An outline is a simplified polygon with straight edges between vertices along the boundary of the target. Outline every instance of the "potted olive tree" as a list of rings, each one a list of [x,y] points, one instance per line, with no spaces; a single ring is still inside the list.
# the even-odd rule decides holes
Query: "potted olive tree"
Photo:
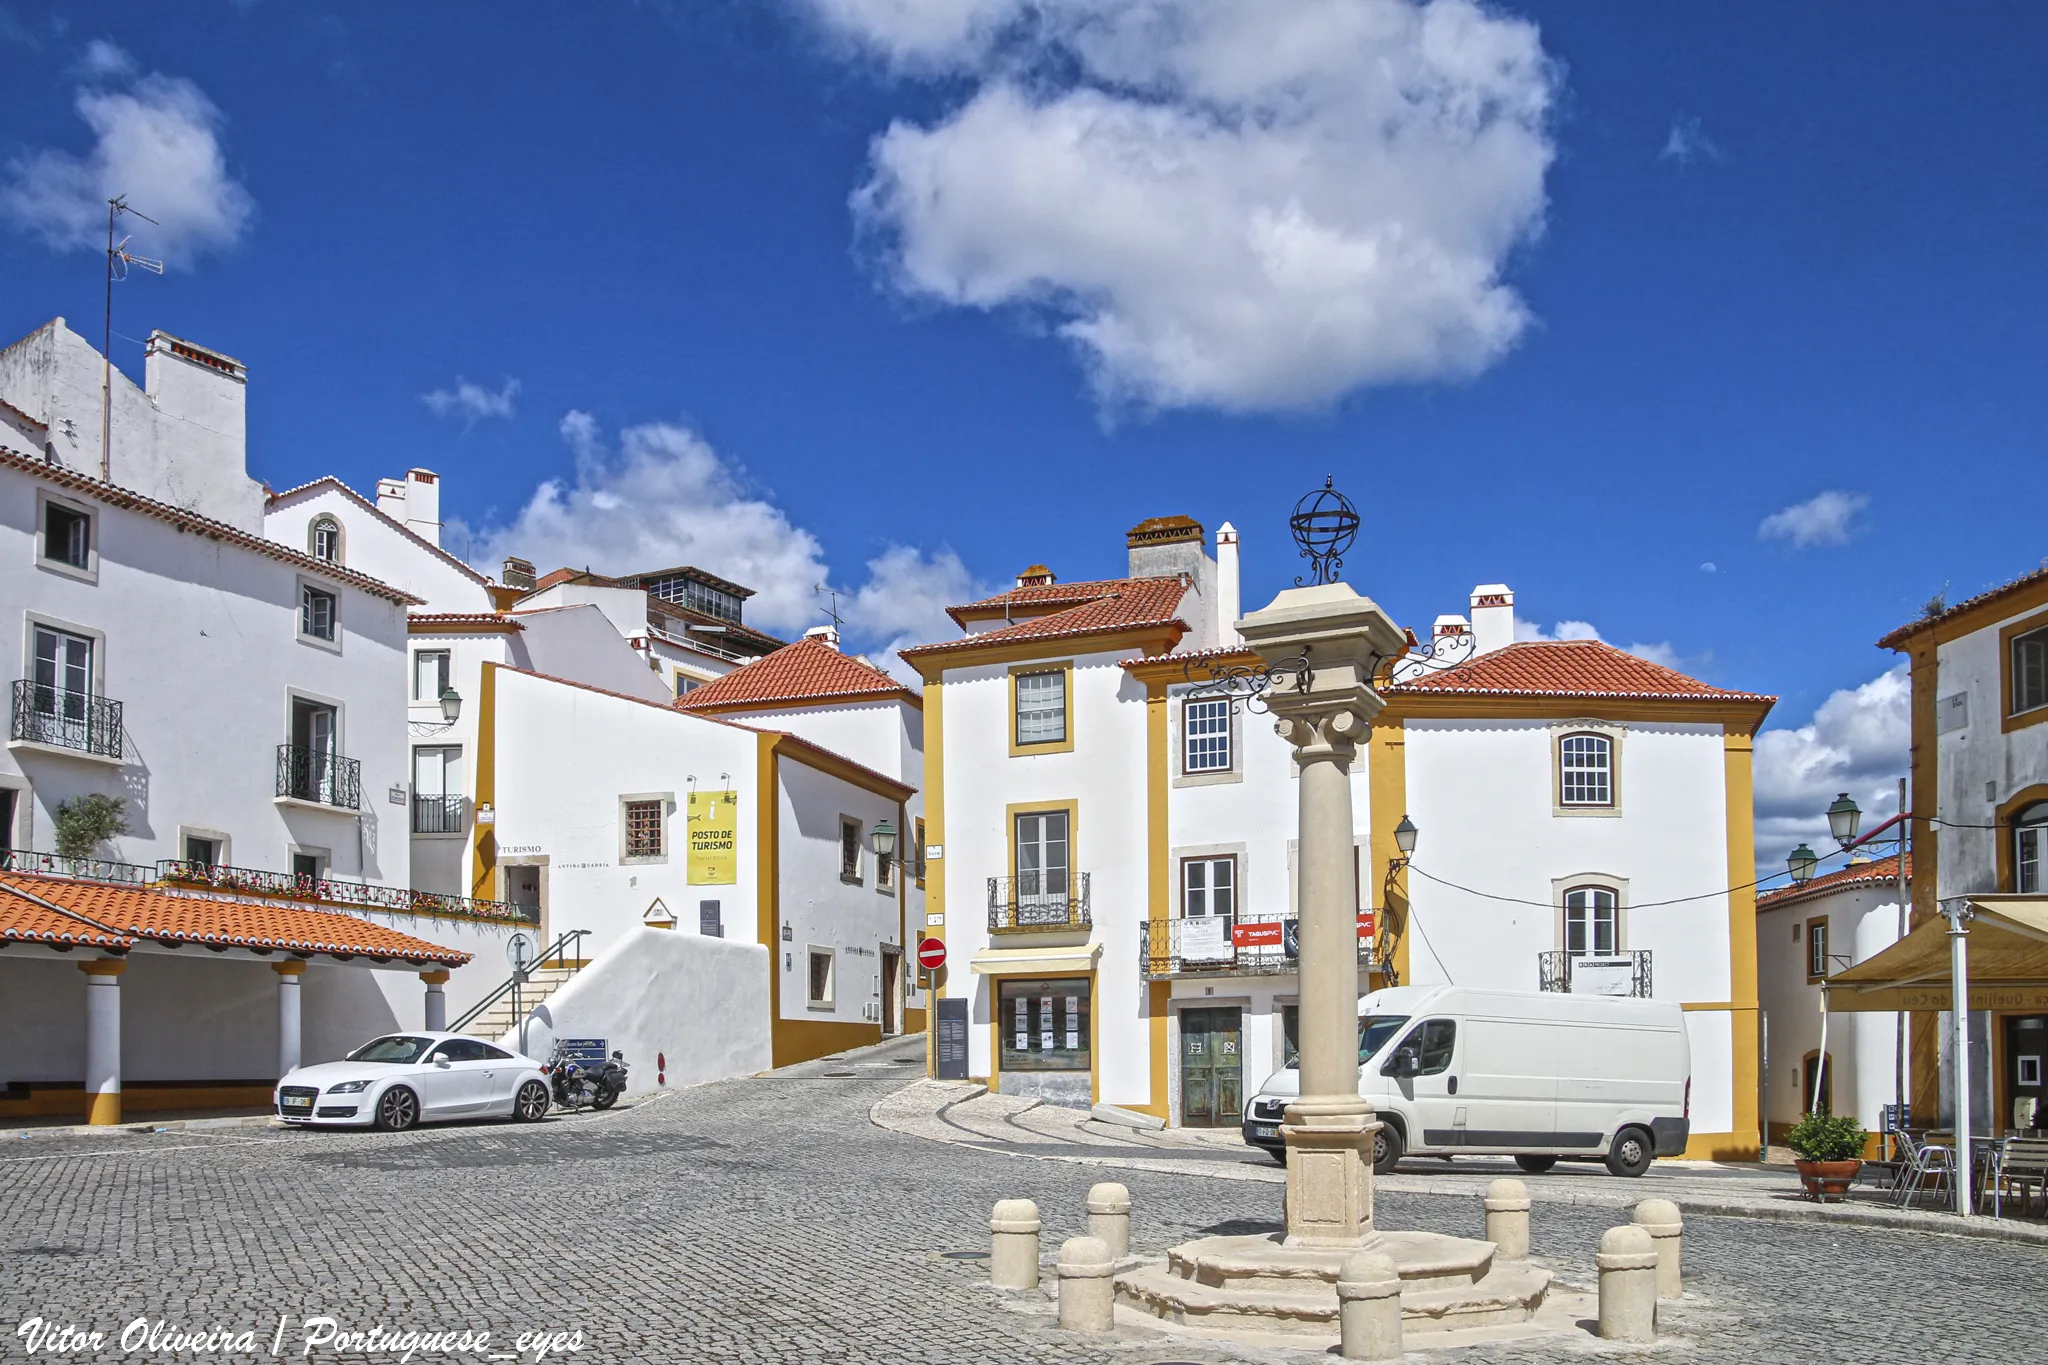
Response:
[[[1820,1202],[1844,1198],[1861,1167],[1867,1132],[1855,1118],[1810,1111],[1786,1133],[1785,1144],[1797,1155],[1796,1166],[1806,1192]]]

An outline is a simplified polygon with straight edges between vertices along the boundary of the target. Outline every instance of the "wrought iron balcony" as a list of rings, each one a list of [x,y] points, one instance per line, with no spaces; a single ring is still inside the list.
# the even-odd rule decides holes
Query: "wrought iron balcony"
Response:
[[[1191,976],[1232,976],[1289,974],[1298,970],[1298,917],[1273,913],[1140,922],[1140,974],[1143,981]],[[1374,966],[1374,942],[1362,934],[1357,941],[1357,960],[1361,968]]]
[[[39,684],[30,680],[17,680],[13,685],[11,740],[39,744],[117,760],[123,757],[123,706],[119,701]]]
[[[63,856],[52,853],[13,849],[0,851],[0,870],[100,882],[110,882],[137,886],[149,884],[155,877],[155,870],[148,866],[109,860]]]
[[[538,923],[538,908],[501,901],[467,898],[405,888],[209,864],[192,860],[166,859],[157,864],[157,879],[168,884],[207,889],[231,894],[279,898],[398,913],[423,913],[499,922]]]
[[[412,799],[412,832],[418,834],[452,834],[462,832],[464,797],[458,794],[434,795],[416,795]]]
[[[352,810],[360,809],[360,765],[358,760],[343,757],[330,750],[307,748],[286,744],[277,747],[276,796]]]
[[[992,931],[1051,931],[1088,929],[1092,924],[1089,902],[1089,873],[1067,873],[1064,889],[1047,889],[1053,879],[1042,873],[988,878],[988,928]]]
[[[1539,989],[1546,992],[1593,994],[1647,998],[1652,995],[1652,965],[1650,949],[1601,954],[1573,954],[1563,950],[1547,950],[1538,953]]]

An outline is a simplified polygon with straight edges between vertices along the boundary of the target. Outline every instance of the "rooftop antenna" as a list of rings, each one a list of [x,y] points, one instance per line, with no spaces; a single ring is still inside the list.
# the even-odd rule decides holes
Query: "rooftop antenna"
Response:
[[[837,607],[837,599],[838,591],[825,584],[819,584],[814,587],[814,594],[827,595],[830,603],[827,613],[836,635],[840,632],[842,618]]]
[[[105,321],[105,333],[103,341],[103,406],[101,474],[103,481],[111,483],[111,336],[112,284],[126,278],[132,265],[159,275],[164,274],[164,263],[160,260],[139,256],[126,250],[133,236],[125,237],[117,244],[114,237],[118,216],[129,213],[147,222],[159,225],[156,220],[131,207],[121,195],[109,200]]]

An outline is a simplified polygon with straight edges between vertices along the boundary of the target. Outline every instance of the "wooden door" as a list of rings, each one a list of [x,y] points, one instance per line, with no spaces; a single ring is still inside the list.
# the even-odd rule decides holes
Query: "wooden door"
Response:
[[[1182,1125],[1192,1127],[1233,1127],[1240,1122],[1243,1104],[1243,1069],[1240,1008],[1211,1008],[1184,1009],[1180,1012]]]

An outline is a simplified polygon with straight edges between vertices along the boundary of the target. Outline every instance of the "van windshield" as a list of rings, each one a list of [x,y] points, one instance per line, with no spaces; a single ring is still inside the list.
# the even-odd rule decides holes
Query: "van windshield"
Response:
[[[1390,1040],[1408,1022],[1409,1016],[1369,1015],[1359,1020],[1359,1061],[1362,1066],[1387,1045]],[[1289,1058],[1285,1065],[1286,1069],[1298,1069],[1298,1058]]]

